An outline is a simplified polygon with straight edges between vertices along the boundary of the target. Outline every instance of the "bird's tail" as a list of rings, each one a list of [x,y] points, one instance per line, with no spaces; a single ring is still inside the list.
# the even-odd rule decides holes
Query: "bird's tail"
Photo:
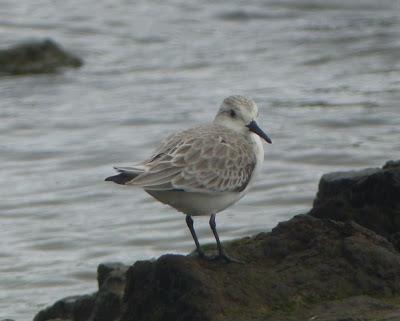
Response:
[[[105,181],[111,181],[118,184],[123,185],[129,184],[129,182],[136,178],[139,175],[145,172],[145,167],[141,166],[138,166],[134,167],[114,167],[114,169],[120,174],[112,176],[106,178]]]

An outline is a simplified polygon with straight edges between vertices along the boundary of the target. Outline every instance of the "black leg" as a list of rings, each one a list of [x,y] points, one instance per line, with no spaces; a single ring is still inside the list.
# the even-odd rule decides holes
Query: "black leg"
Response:
[[[216,228],[215,218],[215,214],[212,214],[210,218],[209,223],[211,229],[213,233],[217,243],[218,255],[221,256],[222,256],[223,253],[224,255],[224,251],[220,242],[218,234]]]
[[[190,231],[195,243],[198,254],[201,257],[205,257],[205,255],[201,248],[193,226],[193,220],[191,216],[190,215],[186,215],[186,223]]]
[[[226,260],[227,262],[231,262],[242,263],[242,262],[232,258],[227,255],[224,250],[219,239],[219,237],[216,228],[215,218],[215,214],[212,214],[209,221],[209,224],[216,240],[217,244],[218,254],[217,258]]]

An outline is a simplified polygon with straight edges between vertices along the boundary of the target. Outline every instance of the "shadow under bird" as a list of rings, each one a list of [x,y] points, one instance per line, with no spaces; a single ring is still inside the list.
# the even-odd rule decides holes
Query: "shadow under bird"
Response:
[[[216,228],[215,215],[235,203],[247,193],[264,159],[264,151],[261,138],[271,144],[271,139],[258,127],[256,120],[259,114],[257,105],[253,100],[243,96],[228,96],[223,102],[215,118],[212,123],[177,132],[166,138],[150,158],[131,167],[114,167],[119,174],[104,179],[122,185],[142,187],[149,194],[161,202],[167,204],[186,215],[186,222],[195,243],[198,254],[201,258],[214,259],[222,259],[228,261],[237,261],[226,254],[221,244]],[[192,216],[210,216],[209,224],[217,242],[218,255],[214,257],[207,257],[201,248],[193,226]]]

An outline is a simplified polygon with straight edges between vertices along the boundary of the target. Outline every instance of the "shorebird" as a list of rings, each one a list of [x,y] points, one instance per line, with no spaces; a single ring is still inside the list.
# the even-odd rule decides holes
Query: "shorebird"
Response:
[[[264,151],[261,138],[271,144],[271,138],[257,126],[256,120],[259,114],[257,105],[253,100],[243,96],[235,95],[224,99],[215,118],[212,123],[199,126],[177,132],[163,140],[151,157],[131,167],[114,167],[119,174],[104,179],[122,185],[135,186],[140,187],[160,202],[167,204],[186,215],[186,223],[194,240],[199,257],[208,258],[201,248],[194,228],[192,216],[210,216],[209,224],[217,243],[218,255],[212,259],[222,259],[228,261],[235,261],[226,254],[221,244],[216,228],[215,215],[235,203],[247,193],[264,159]]]

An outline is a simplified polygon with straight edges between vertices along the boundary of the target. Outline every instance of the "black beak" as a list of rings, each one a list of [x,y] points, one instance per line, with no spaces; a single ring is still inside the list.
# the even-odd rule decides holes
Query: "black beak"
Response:
[[[249,129],[251,131],[258,135],[262,138],[267,142],[271,144],[272,142],[271,140],[265,132],[261,129],[260,128],[254,120],[252,120],[247,126]]]

